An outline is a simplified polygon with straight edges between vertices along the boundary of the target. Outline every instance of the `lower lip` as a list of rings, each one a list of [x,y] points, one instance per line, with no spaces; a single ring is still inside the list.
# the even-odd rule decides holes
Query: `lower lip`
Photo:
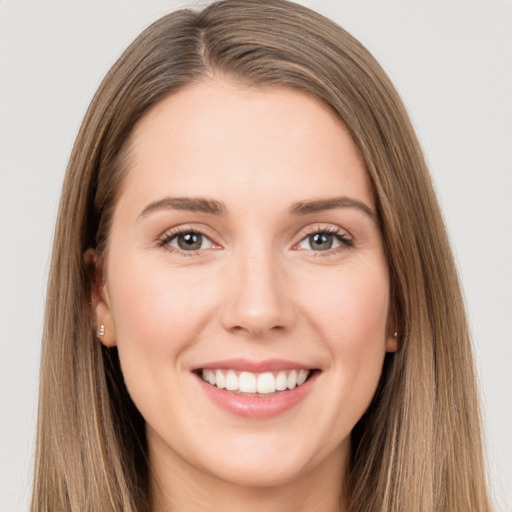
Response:
[[[315,371],[308,379],[305,383],[291,390],[280,391],[266,396],[250,396],[238,394],[224,389],[220,389],[202,380],[200,376],[194,374],[207,396],[215,403],[222,408],[241,417],[259,419],[271,418],[279,415],[292,408],[304,399],[311,390],[320,372]]]

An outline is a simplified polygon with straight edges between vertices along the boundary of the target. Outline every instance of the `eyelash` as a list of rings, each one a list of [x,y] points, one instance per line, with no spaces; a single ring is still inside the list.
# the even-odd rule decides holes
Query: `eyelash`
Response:
[[[329,249],[324,251],[319,251],[309,250],[315,257],[322,256],[328,256],[340,250],[349,249],[353,247],[354,243],[353,239],[347,236],[345,231],[339,228],[329,227],[324,227],[316,226],[305,231],[304,235],[294,247],[301,243],[312,235],[321,234],[327,235],[335,237],[340,242],[340,246],[333,249]],[[181,226],[164,233],[158,240],[158,247],[161,247],[171,252],[177,252],[185,256],[194,256],[204,250],[204,249],[186,251],[170,246],[170,242],[180,235],[185,234],[197,234],[209,240],[212,244],[217,245],[203,231],[196,228],[189,228],[186,226]]]
[[[332,236],[336,238],[340,242],[340,246],[333,249],[329,249],[324,251],[312,251],[315,257],[319,257],[328,256],[341,250],[349,249],[354,246],[354,240],[348,236],[346,231],[336,227],[325,227],[315,226],[314,228],[310,228],[306,230],[305,234],[298,243],[301,243],[312,235],[321,234]]]
[[[202,231],[196,228],[189,228],[186,226],[181,226],[164,233],[158,240],[158,247],[161,247],[171,252],[175,252],[181,255],[186,256],[192,256],[196,255],[203,250],[193,250],[187,251],[183,250],[170,246],[170,242],[174,239],[180,235],[187,234],[194,234],[199,235],[211,241],[212,244],[217,245],[211,239],[211,238]]]

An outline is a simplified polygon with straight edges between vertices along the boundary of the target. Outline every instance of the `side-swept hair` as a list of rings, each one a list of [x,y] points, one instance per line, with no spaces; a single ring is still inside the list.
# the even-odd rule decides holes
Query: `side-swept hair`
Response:
[[[40,383],[39,414],[32,512],[51,511],[140,512],[150,509],[149,480],[144,423],[124,387],[116,349],[105,349],[95,337],[90,275],[83,259],[88,247],[103,252],[125,168],[124,160],[135,123],[159,101],[187,85],[214,76],[225,76],[253,87],[285,86],[306,92],[328,107],[347,128],[364,159],[375,195],[391,280],[392,307],[396,313],[400,347],[396,354],[387,354],[380,383],[371,406],[354,429],[346,484],[350,512],[417,512],[490,511],[485,482],[478,406],[471,346],[457,274],[440,211],[422,153],[404,107],[389,79],[368,51],[338,25],[311,10],[283,0],[225,0],[199,11],[181,10],[168,15],[151,25],[133,42],[107,74],[88,109],[71,156],[61,197],[48,286]]]

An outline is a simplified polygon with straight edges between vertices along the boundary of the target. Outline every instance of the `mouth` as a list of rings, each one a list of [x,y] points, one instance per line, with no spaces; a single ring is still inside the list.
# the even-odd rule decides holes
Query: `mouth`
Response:
[[[292,390],[303,385],[316,370],[296,369],[284,370],[272,372],[269,371],[257,373],[248,371],[242,371],[219,369],[199,369],[195,372],[206,383],[219,389],[223,389],[241,395],[256,397],[267,397],[279,392]]]
[[[192,373],[206,397],[222,409],[243,418],[256,419],[264,419],[276,417],[291,409],[296,409],[297,405],[304,401],[313,388],[321,370],[296,363],[283,362],[277,360],[257,363],[244,360],[221,361],[192,369]]]

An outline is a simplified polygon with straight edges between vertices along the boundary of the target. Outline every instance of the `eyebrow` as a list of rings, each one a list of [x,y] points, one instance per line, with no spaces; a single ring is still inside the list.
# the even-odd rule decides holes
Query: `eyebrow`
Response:
[[[158,210],[173,209],[204,213],[216,215],[221,215],[225,213],[226,209],[223,203],[215,200],[200,198],[168,197],[153,202],[146,206],[139,216],[139,220]],[[327,210],[342,208],[355,208],[363,212],[368,215],[373,219],[377,217],[376,213],[364,203],[358,200],[344,196],[340,197],[295,202],[289,209],[290,215],[300,216]]]
[[[342,197],[329,198],[307,201],[300,201],[291,205],[289,212],[293,215],[307,215],[316,212],[341,208],[355,208],[363,212],[368,215],[373,219],[377,219],[377,214],[368,206],[364,202],[344,196]]]
[[[169,197],[155,201],[146,206],[139,216],[139,220],[158,210],[173,209],[212,214],[217,215],[221,215],[225,213],[225,208],[223,204],[217,201],[208,199],[200,198]]]

